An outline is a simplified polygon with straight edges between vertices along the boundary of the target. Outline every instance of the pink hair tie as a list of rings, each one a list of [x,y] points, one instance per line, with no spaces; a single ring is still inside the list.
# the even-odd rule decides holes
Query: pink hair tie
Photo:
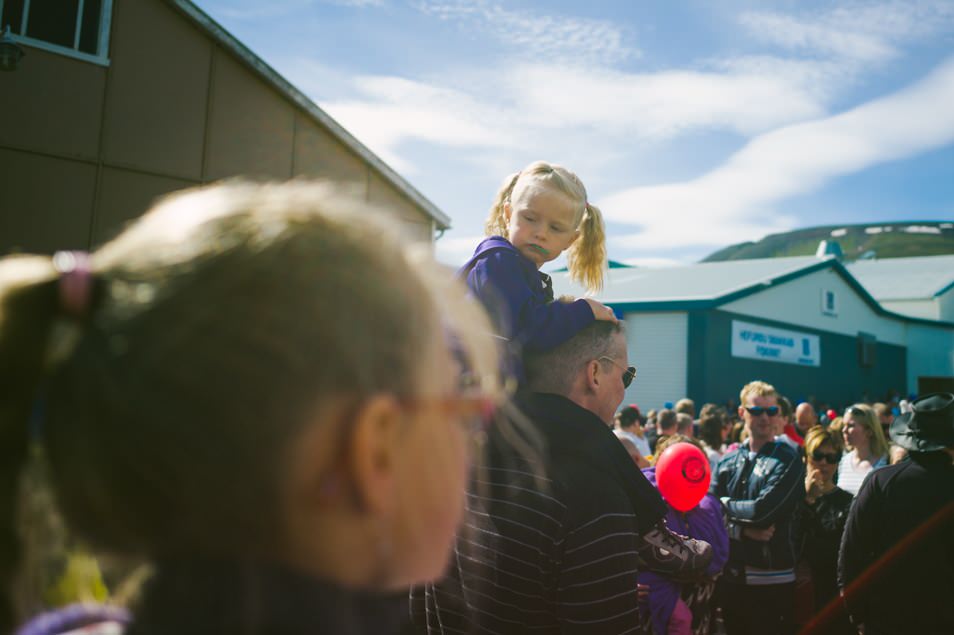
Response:
[[[53,259],[53,266],[60,274],[58,285],[60,308],[63,313],[77,319],[82,319],[87,315],[91,298],[92,276],[89,253],[81,251],[61,251],[54,254]]]

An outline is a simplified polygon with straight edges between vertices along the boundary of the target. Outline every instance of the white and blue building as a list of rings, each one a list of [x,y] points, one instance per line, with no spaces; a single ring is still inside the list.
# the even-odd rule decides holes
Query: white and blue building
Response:
[[[704,263],[665,268],[643,268],[615,265],[610,268],[604,290],[595,298],[611,306],[626,323],[630,362],[638,367],[637,379],[627,391],[626,399],[648,410],[687,396],[699,403],[737,400],[740,387],[754,379],[769,381],[793,401],[813,399],[827,404],[847,404],[862,399],[879,400],[892,392],[902,395],[954,389],[954,316],[947,312],[948,298],[954,299],[954,257],[879,260],[880,274],[867,262],[847,267],[836,258],[811,256]],[[879,300],[859,279],[866,279],[876,291],[901,289],[914,272],[935,271],[932,280],[916,286],[919,299],[935,305],[936,314]],[[553,274],[556,295],[583,295],[582,288],[570,283],[567,272]],[[874,275],[897,280],[893,285],[872,282]],[[931,261],[911,264],[909,260]],[[892,275],[891,267],[902,271]]]

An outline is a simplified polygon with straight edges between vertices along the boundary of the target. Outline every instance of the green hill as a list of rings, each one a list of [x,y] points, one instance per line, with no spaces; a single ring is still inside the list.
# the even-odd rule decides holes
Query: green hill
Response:
[[[850,225],[835,225],[794,230],[790,232],[769,235],[756,242],[739,243],[719,250],[704,258],[702,262],[814,255],[821,240],[836,241],[841,245],[845,260],[852,261],[872,251],[877,258],[889,258],[954,254],[954,222],[925,221]]]

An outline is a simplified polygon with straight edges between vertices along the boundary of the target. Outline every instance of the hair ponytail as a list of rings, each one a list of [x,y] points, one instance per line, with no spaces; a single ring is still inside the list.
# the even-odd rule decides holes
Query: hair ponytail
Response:
[[[28,455],[30,439],[29,421],[37,390],[45,369],[45,353],[52,325],[57,313],[58,302],[55,270],[47,257],[9,257],[0,262],[0,632],[12,632],[18,617],[15,579],[22,555],[18,514],[22,472]]]
[[[487,236],[506,236],[508,222],[505,207],[509,200],[512,192],[522,172],[519,171],[507,177],[504,181],[494,200],[490,210],[490,214],[485,224],[485,232]]]
[[[584,286],[590,292],[594,293],[600,291],[603,286],[603,280],[607,259],[605,241],[605,230],[601,212],[597,207],[587,202],[584,208],[583,216],[579,229],[580,235],[567,251],[567,265],[571,278]]]

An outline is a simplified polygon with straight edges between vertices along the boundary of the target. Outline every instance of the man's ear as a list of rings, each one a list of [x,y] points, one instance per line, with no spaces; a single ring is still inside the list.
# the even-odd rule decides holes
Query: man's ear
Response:
[[[600,386],[600,362],[594,359],[589,362],[586,367],[586,373],[587,387],[589,391],[594,392],[598,390]]]
[[[395,454],[400,446],[399,431],[402,415],[401,407],[392,396],[378,395],[368,400],[359,410],[353,421],[345,424],[352,426],[351,439],[346,451],[348,470],[360,509],[373,514],[390,515],[396,500],[394,493],[397,479],[396,469],[398,465]]]
[[[739,406],[738,409],[738,413],[740,420],[745,421],[744,412],[745,414],[745,409],[743,406]]]

